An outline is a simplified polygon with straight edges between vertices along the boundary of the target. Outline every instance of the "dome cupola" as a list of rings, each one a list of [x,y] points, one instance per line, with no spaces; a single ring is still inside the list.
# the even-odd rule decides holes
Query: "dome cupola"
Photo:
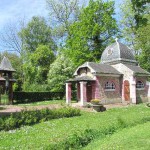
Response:
[[[107,47],[106,48],[103,52],[101,58],[101,64],[108,64],[112,65],[110,64],[124,63],[128,64],[137,65],[137,61],[136,61],[134,56],[133,54],[133,50],[130,49],[125,45],[119,42],[118,41],[116,38],[116,42]]]

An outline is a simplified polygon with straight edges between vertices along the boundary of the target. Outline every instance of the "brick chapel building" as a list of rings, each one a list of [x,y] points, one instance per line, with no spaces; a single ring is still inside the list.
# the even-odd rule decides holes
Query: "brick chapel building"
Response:
[[[66,104],[71,103],[71,84],[75,82],[76,83],[77,91],[77,97],[78,101],[82,107],[83,106],[87,104],[86,103],[91,101],[93,99],[100,99],[103,104],[124,103],[131,103],[135,104],[141,102],[148,102],[150,99],[150,82],[148,82],[148,78],[150,75],[150,73],[141,68],[136,60],[131,49],[130,49],[125,45],[121,43],[116,40],[116,42],[107,47],[103,52],[101,58],[101,63],[87,62],[82,65],[78,67],[74,74],[75,78],[70,80],[66,81]]]

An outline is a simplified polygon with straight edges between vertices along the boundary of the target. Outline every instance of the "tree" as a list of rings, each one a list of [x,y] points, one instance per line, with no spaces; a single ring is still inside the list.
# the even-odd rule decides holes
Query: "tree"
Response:
[[[44,45],[48,45],[50,49],[51,48],[54,52],[56,49],[56,47],[52,38],[51,33],[51,29],[47,24],[44,18],[42,17],[33,17],[31,21],[29,22],[25,28],[23,28],[19,34],[23,41],[23,47],[25,51],[31,53],[35,51],[38,46],[38,45],[42,44]]]
[[[78,20],[78,16],[80,12],[79,1],[80,0],[47,0],[47,7],[50,13],[49,12],[51,23],[52,21],[55,25],[53,35],[54,33],[55,37],[59,39],[63,37],[63,38],[69,35],[70,35],[70,33],[69,28],[71,24],[77,20]]]
[[[67,40],[67,51],[68,57],[70,57],[75,64],[77,66],[82,64],[83,62],[88,61],[99,61],[99,60],[101,56],[102,52],[108,43],[112,42],[113,38],[116,34],[118,30],[117,31],[117,26],[116,21],[113,17],[114,13],[114,2],[103,2],[100,0],[90,0],[89,5],[82,10],[79,16],[79,20],[71,25],[70,29],[71,35]]]
[[[23,27],[24,29],[25,23],[25,19],[23,19],[25,18],[21,19],[16,22],[9,21],[5,26],[0,34],[0,45],[9,51],[14,51],[18,53],[22,56],[23,51],[22,46],[22,41],[21,36],[20,38],[18,34],[20,31],[20,29],[21,31]]]
[[[27,90],[28,88],[33,85],[38,85],[36,86],[43,84],[47,84],[47,76],[49,69],[50,64],[54,61],[55,57],[54,52],[46,45],[39,45],[37,49],[36,49],[34,53],[32,53],[28,56],[30,61],[29,62],[25,62],[24,65],[25,75],[25,79],[24,90],[28,91]]]
[[[140,56],[139,54],[137,57],[141,67],[145,69],[149,72],[150,72],[150,24],[145,25],[147,26],[141,27],[138,29],[138,35],[136,39],[136,48],[141,50]]]
[[[135,43],[136,33],[137,31],[135,27],[136,26],[136,22],[134,18],[134,11],[132,5],[131,0],[124,0],[123,3],[120,8],[121,8],[121,17],[122,19],[120,21],[121,34],[123,38],[127,43],[128,45],[134,48],[135,47]],[[135,52],[137,52],[136,50]]]
[[[55,92],[64,92],[65,90],[65,81],[71,77],[73,73],[74,69],[73,64],[69,58],[64,55],[66,54],[59,54],[59,56],[57,56],[56,60],[50,65],[50,69],[48,75],[48,82],[50,90],[50,91]]]
[[[148,20],[146,20],[148,19],[144,17],[144,14],[148,13],[149,15],[149,10],[147,10],[148,5],[146,4],[150,4],[150,1],[148,0],[131,0],[133,11],[134,9],[134,17],[136,24],[136,29],[137,29],[141,26],[146,25]]]

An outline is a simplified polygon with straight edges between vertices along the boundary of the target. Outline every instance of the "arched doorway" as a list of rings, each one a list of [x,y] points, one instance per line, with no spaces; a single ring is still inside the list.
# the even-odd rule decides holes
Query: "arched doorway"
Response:
[[[125,101],[129,101],[130,99],[130,85],[128,80],[125,80],[124,83],[124,97]]]

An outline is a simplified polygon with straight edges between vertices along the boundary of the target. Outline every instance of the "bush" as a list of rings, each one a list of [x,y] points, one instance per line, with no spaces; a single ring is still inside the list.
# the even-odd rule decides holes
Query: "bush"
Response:
[[[31,111],[23,110],[20,112],[13,114],[12,114],[8,117],[6,117],[0,118],[0,130],[10,130],[18,128],[24,125],[32,125],[36,123],[45,121],[53,119],[67,117],[80,116],[80,110],[75,108],[68,107],[64,107],[64,108],[55,109],[51,110],[47,108],[48,109],[34,110]]]
[[[23,103],[34,102],[48,100],[58,99],[57,100],[63,99],[63,98],[65,94],[62,92],[13,92],[13,101],[14,99],[16,103]]]
[[[100,104],[100,100],[98,99],[92,99],[91,102],[92,104],[96,105]]]

